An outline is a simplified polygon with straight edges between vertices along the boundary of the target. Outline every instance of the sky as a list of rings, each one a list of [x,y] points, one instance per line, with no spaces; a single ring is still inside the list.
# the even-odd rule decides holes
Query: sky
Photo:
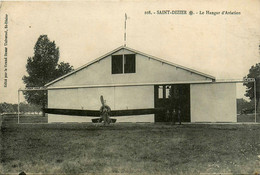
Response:
[[[0,13],[0,80],[0,102],[17,103],[17,90],[25,86],[21,78],[26,74],[26,64],[28,57],[33,57],[33,48],[39,36],[43,34],[47,35],[51,41],[55,41],[60,50],[60,61],[68,62],[76,68],[81,66],[115,49],[124,44],[124,26],[125,12],[127,16],[127,46],[140,51],[195,70],[215,76],[217,80],[224,79],[242,79],[248,72],[251,66],[260,62],[259,48],[260,40],[260,0],[219,0],[213,1],[199,0],[195,1],[189,0],[159,1],[116,1],[55,1],[51,2],[45,1],[7,1],[1,2]],[[172,14],[157,14],[163,10],[185,10],[188,14],[184,15]],[[7,72],[4,68],[5,64],[4,48],[8,47],[7,66]],[[238,97],[243,97],[245,89],[241,85],[237,91]],[[223,11],[231,11],[240,14],[232,15],[222,15]],[[4,73],[8,74],[7,87],[4,87]],[[6,30],[5,25],[6,14],[8,18],[8,25]],[[206,12],[221,12],[215,15]],[[6,37],[8,46],[4,46]],[[144,14],[150,10],[152,14]],[[194,15],[188,15],[191,10]]]

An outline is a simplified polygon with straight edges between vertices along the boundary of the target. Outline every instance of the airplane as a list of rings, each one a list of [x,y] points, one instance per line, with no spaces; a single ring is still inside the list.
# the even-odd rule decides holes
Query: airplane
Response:
[[[69,109],[49,108],[43,108],[43,112],[50,114],[72,115],[75,116],[94,117],[100,117],[98,118],[92,119],[92,122],[94,123],[98,123],[105,122],[102,120],[104,120],[101,114],[101,111],[99,110],[87,110],[73,109]],[[109,113],[109,118],[109,119],[111,123],[115,123],[116,121],[116,119],[110,118],[111,117],[129,116],[134,115],[140,115],[153,114],[165,112],[167,110],[164,108],[147,108],[143,109],[137,109],[117,110],[111,110]],[[104,101],[102,94],[100,98],[102,104],[101,108],[105,106],[105,99]]]

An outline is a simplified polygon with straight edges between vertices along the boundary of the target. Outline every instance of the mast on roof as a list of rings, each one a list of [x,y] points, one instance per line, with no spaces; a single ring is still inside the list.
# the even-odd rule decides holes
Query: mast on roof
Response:
[[[127,19],[127,14],[125,12],[125,19],[124,32],[124,47],[126,47],[126,36],[127,38],[126,34],[126,30],[127,24],[126,25]]]

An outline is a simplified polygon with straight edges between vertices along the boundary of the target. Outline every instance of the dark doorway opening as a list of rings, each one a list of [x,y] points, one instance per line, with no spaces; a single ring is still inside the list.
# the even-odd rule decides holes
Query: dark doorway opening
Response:
[[[178,118],[177,114],[180,110],[180,114],[181,122],[190,122],[190,85],[188,84],[170,84],[168,85],[155,85],[154,88],[154,96],[155,108],[161,108],[165,109],[160,112],[155,114],[155,122],[174,122],[172,121],[178,122]]]

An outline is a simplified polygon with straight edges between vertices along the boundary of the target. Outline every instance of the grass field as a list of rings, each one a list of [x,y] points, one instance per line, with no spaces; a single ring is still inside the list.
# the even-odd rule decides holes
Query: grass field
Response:
[[[257,155],[260,155],[260,124],[236,124],[232,125],[218,124],[195,124],[177,125],[155,124],[135,124],[119,123],[106,127],[89,124],[17,124],[12,124],[2,124],[0,138],[1,136],[0,174],[15,173],[23,171],[34,173],[53,173],[57,174],[64,173],[72,174],[87,173],[93,173],[108,174],[112,173],[127,174],[188,174],[211,173],[223,173],[252,174],[256,172],[260,173],[260,160]]]

